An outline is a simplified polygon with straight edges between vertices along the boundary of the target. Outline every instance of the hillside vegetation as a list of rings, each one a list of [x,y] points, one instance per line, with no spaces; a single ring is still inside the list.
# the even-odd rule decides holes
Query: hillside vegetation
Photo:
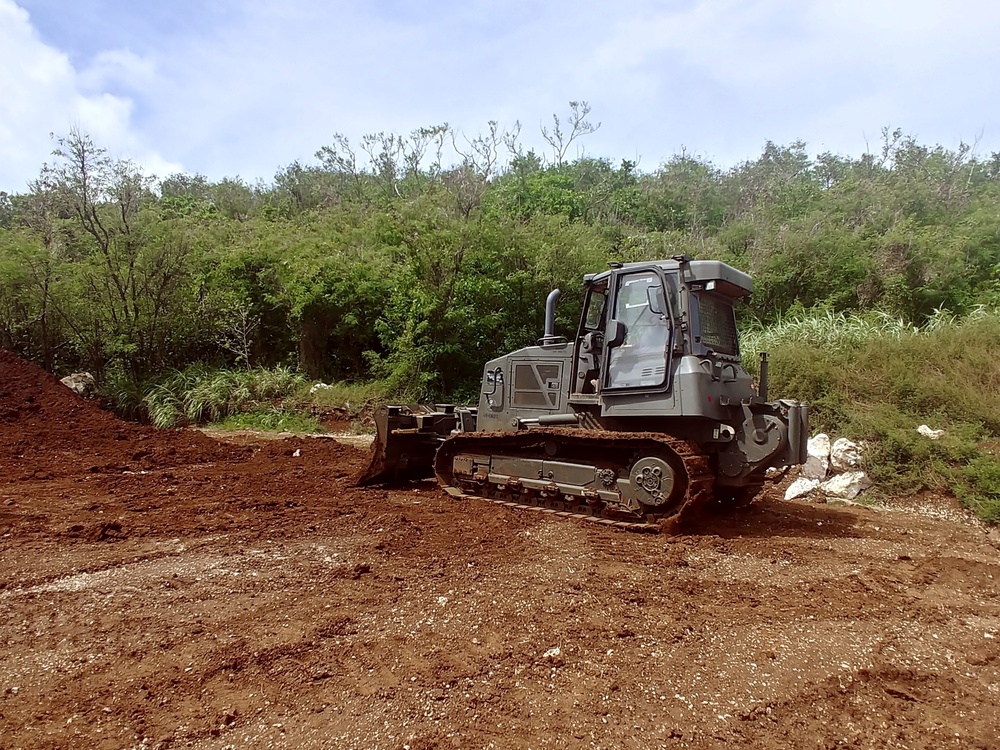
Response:
[[[1000,358],[1000,317],[981,310],[960,321],[939,313],[921,329],[881,316],[806,314],[744,335],[745,350],[766,346],[770,353],[770,380],[775,391],[810,401],[813,432],[825,431],[835,436],[846,435],[864,442],[865,467],[875,480],[875,495],[907,495],[926,490],[954,493],[983,519],[1000,522]],[[939,440],[931,440],[916,432],[921,423],[945,432]]]
[[[371,384],[367,391],[387,398],[464,400],[473,394],[484,360],[534,341],[541,332],[544,297],[553,286],[563,289],[556,328],[569,333],[578,319],[580,278],[614,260],[629,261],[687,255],[725,260],[755,277],[755,294],[741,310],[747,358],[765,346],[772,354],[772,393],[812,400],[815,425],[871,441],[871,469],[888,491],[950,486],[988,517],[1000,487],[1000,470],[990,447],[1000,436],[1000,416],[995,405],[1000,249],[1000,156],[922,144],[899,131],[885,131],[878,146],[865,155],[810,154],[805,143],[765,144],[761,154],[727,170],[682,152],[649,169],[629,160],[576,155],[594,128],[586,103],[576,102],[542,134],[550,148],[539,154],[522,146],[519,125],[506,130],[493,123],[473,137],[441,125],[402,135],[376,132],[355,144],[336,134],[313,161],[281,167],[269,185],[181,174],[158,179],[107,153],[82,132],[68,134],[24,194],[0,195],[0,345],[57,372],[86,368],[125,409],[166,422],[171,414],[193,419],[222,417],[240,408],[206,406],[221,403],[265,409],[269,397],[249,391],[223,397],[217,389],[271,383],[266,377],[204,375],[235,370],[278,373],[285,397],[315,379]],[[924,421],[948,429],[947,439],[931,444],[913,431]],[[212,384],[213,393],[184,392],[185,377]]]

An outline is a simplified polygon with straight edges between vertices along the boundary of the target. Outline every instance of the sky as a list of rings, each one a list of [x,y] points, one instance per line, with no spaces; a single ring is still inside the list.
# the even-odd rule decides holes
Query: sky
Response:
[[[447,123],[469,139],[485,131],[491,119],[508,129],[520,122],[523,145],[545,152],[539,128],[569,114],[568,101],[587,101],[598,131],[576,142],[569,154],[635,160],[647,172],[682,152],[727,168],[759,156],[766,142],[805,141],[810,156],[827,151],[853,157],[878,149],[883,128],[900,128],[921,143],[955,148],[964,141],[983,157],[1000,150],[1000,3],[990,0],[377,0],[0,0],[0,192],[25,193],[61,137],[76,128],[115,158],[130,159],[160,178],[179,172],[268,183],[291,163],[318,164],[315,153],[340,133],[356,144],[365,133],[398,132]]]

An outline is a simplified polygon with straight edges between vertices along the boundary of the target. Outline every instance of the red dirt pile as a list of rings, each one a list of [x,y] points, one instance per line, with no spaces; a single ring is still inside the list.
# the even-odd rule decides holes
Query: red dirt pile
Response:
[[[7,351],[0,351],[0,483],[28,479],[48,479],[88,470],[95,473],[147,470],[151,468],[229,460],[245,455],[245,450],[218,443],[195,431],[183,430],[163,430],[125,422],[75,393],[47,372]]]

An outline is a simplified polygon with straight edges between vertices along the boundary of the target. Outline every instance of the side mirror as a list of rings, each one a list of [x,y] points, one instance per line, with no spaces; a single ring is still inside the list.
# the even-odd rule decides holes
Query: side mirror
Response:
[[[621,320],[613,319],[608,322],[605,334],[605,338],[608,348],[612,348],[620,345],[624,342],[626,333],[626,326]]]

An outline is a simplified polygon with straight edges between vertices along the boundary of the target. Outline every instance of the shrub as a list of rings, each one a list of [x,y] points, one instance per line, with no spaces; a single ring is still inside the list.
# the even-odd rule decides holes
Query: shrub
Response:
[[[304,376],[285,367],[277,367],[272,369],[232,370],[210,368],[200,365],[193,365],[181,371],[176,371],[160,382],[147,388],[143,401],[151,422],[160,427],[171,427],[183,423],[216,422],[234,413],[257,410],[263,407],[272,407],[297,391],[306,381]]]

